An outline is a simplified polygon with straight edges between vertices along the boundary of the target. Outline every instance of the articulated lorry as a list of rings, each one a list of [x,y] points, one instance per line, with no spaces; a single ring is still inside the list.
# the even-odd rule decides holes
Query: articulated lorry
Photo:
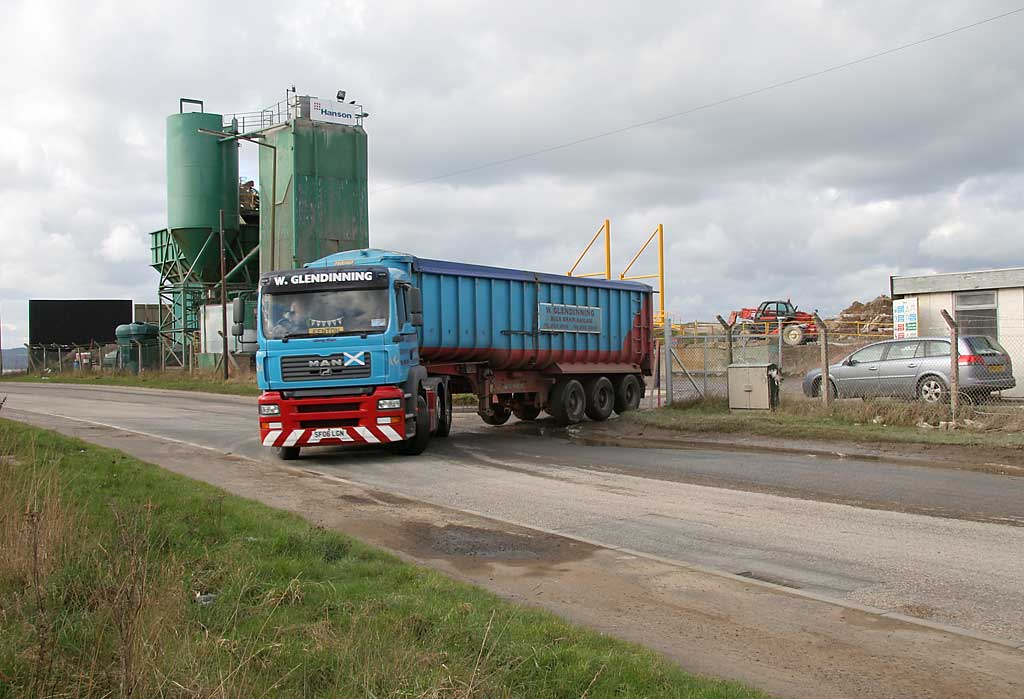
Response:
[[[652,371],[652,288],[642,283],[578,278],[419,258],[395,252],[371,249],[333,254],[297,270],[265,273],[260,277],[257,320],[260,436],[263,446],[275,448],[282,459],[295,459],[305,446],[387,444],[405,454],[421,454],[432,437],[446,437],[451,430],[454,394],[475,394],[479,416],[488,424],[501,425],[514,415],[521,420],[536,420],[544,410],[563,426],[637,408],[645,392],[644,378]],[[244,306],[235,304],[237,334]]]

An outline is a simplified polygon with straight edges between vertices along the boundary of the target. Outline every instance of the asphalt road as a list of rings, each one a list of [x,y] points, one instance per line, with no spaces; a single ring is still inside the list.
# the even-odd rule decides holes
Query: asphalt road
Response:
[[[422,457],[400,457],[374,449],[346,450],[326,448],[305,451],[299,465],[387,491],[595,542],[715,568],[842,599],[1024,641],[1024,478],[843,459],[715,451],[638,449],[578,446],[547,425],[487,427],[474,415],[458,415],[451,439],[435,441]],[[9,396],[4,416],[32,421],[34,414],[52,415],[126,429],[264,460],[274,458],[257,441],[253,399],[48,384],[4,384],[0,394]]]

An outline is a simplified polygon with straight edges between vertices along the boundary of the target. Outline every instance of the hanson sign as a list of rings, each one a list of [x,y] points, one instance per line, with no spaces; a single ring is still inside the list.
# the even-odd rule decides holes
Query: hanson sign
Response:
[[[358,116],[354,105],[348,105],[342,102],[323,100],[310,97],[309,101],[310,105],[310,118],[314,121],[318,121],[353,126],[358,125]]]
[[[600,334],[602,326],[601,308],[584,306],[544,303],[538,303],[538,329],[542,332],[566,332]]]

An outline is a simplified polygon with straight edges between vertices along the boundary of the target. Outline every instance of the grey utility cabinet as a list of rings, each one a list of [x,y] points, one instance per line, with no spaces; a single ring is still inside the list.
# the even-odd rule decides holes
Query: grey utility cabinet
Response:
[[[733,364],[728,367],[728,382],[729,404],[731,410],[772,410],[778,406],[779,373],[776,365],[771,363],[760,363],[758,364]]]

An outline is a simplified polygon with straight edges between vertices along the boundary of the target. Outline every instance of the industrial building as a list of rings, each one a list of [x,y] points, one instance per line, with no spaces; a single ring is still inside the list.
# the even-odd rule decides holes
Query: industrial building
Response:
[[[214,366],[222,355],[222,283],[228,300],[238,297],[253,301],[242,339],[229,338],[231,352],[255,352],[255,289],[259,273],[276,269],[291,269],[334,252],[368,247],[367,138],[362,125],[365,114],[361,105],[343,102],[344,91],[333,101],[297,95],[293,87],[282,101],[266,109],[224,115],[205,111],[203,101],[182,98],[177,113],[167,117],[167,227],[151,233],[151,264],[158,272],[159,319],[157,325],[163,349],[162,363],[168,367]],[[259,187],[239,179],[239,147],[259,148]]]
[[[948,334],[948,329],[941,315],[941,310],[947,310],[959,324],[961,334],[987,335],[996,339],[1011,357],[1017,377],[1024,375],[1024,268],[1007,269],[912,276],[894,276],[889,279],[894,306],[894,324],[900,333],[900,301],[907,302],[902,306],[910,311],[903,320],[917,325],[901,329],[905,337]],[[1024,397],[1024,382],[1018,378],[1018,388],[1002,394],[1011,397]]]

